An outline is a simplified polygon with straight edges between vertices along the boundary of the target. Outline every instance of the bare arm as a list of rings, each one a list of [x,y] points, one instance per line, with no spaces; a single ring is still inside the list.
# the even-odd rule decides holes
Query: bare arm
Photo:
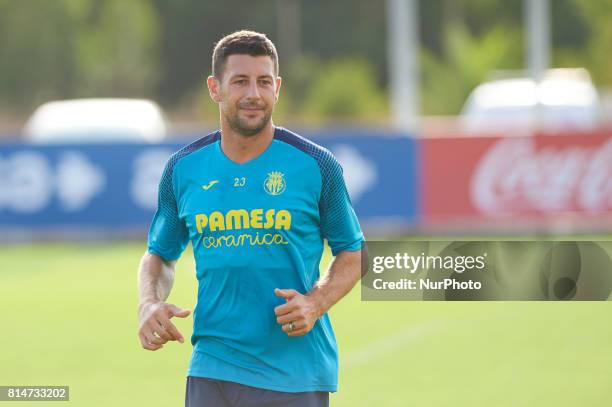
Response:
[[[167,299],[173,286],[176,261],[168,262],[163,260],[160,256],[147,252],[142,257],[139,268],[139,309],[143,304],[151,302],[162,302]]]
[[[190,311],[181,309],[175,305],[165,303],[173,286],[176,261],[169,262],[154,254],[146,252],[141,259],[138,278],[139,282],[139,304],[138,311],[140,324],[139,337],[143,348],[150,350],[156,350],[162,348],[167,341],[176,340],[183,343],[185,339],[170,320],[173,316],[182,317],[188,316]]]
[[[338,254],[334,259],[327,274],[321,277],[314,287],[307,295],[313,298],[318,305],[318,317],[326,313],[331,307],[348,293],[361,278],[362,253],[359,251],[349,252],[345,251]]]
[[[288,300],[286,304],[276,307],[275,312],[278,322],[289,336],[300,336],[309,332],[320,317],[327,312],[331,307],[348,293],[360,279],[362,275],[362,256],[367,255],[365,250],[349,252],[345,251],[341,252],[335,257],[327,274],[321,277],[312,289],[307,294],[303,295],[292,289],[276,289],[275,294]],[[289,329],[290,322],[294,322],[294,330]]]

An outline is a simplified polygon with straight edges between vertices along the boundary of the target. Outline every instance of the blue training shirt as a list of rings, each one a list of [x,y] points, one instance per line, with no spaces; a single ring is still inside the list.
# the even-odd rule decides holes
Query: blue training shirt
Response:
[[[272,143],[261,155],[243,164],[234,163],[222,151],[219,130],[198,140],[174,154],[168,161],[160,183],[158,208],[149,231],[148,250],[167,260],[177,260],[190,240],[196,261],[196,273],[199,284],[197,305],[194,312],[193,349],[188,375],[230,381],[261,388],[285,392],[336,391],[338,371],[337,345],[328,314],[323,315],[308,334],[298,337],[288,337],[277,322],[274,308],[286,302],[274,293],[275,288],[294,289],[303,295],[310,291],[319,277],[319,265],[323,250],[323,240],[327,239],[334,255],[342,251],[360,251],[364,239],[343,180],[341,166],[329,151],[285,129],[276,127]]]

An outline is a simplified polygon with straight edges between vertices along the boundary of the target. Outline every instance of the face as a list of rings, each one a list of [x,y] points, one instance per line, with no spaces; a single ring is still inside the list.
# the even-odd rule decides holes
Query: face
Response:
[[[207,82],[211,96],[215,102],[219,104],[222,117],[236,133],[247,137],[256,135],[270,123],[274,106],[278,99],[281,81],[281,77],[276,77],[274,71],[274,64],[270,56],[230,55],[226,61],[225,67],[221,78],[209,77]]]

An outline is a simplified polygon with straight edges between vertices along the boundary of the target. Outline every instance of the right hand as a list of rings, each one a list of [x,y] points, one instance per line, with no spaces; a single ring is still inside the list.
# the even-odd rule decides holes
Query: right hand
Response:
[[[184,339],[181,333],[170,320],[173,316],[184,318],[190,315],[190,311],[182,309],[172,304],[161,302],[141,304],[139,312],[140,325],[139,332],[139,337],[143,348],[149,350],[154,351],[162,348],[165,343],[169,341],[176,341],[183,343]]]

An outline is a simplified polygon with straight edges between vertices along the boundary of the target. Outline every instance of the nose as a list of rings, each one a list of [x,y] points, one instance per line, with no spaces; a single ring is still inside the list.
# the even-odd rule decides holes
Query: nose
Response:
[[[257,81],[254,81],[249,84],[247,91],[246,97],[249,99],[259,99],[260,97],[259,89],[258,88]]]

